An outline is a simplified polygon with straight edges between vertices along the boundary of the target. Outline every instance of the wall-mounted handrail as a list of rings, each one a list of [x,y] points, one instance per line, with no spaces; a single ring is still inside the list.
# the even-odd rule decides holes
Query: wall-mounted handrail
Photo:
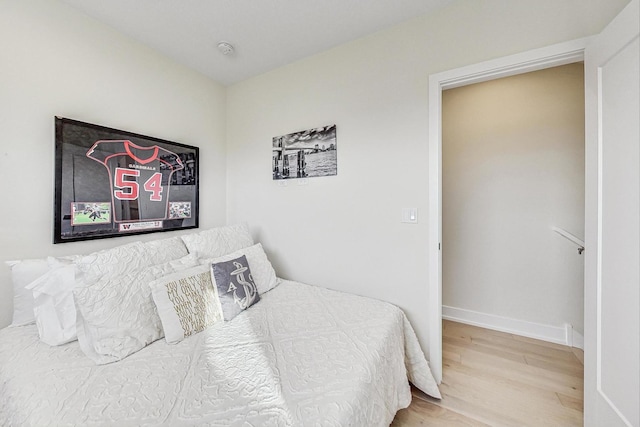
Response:
[[[583,254],[581,253],[585,250],[584,243],[585,242],[574,235],[565,230],[561,228],[553,226],[552,230],[568,240],[572,242],[578,246],[578,254]]]

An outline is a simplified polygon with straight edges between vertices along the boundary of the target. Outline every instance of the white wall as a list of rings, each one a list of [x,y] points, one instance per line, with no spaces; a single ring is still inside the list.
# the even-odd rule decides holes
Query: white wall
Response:
[[[228,221],[249,221],[266,248],[281,276],[387,300],[400,305],[409,316],[425,349],[428,341],[427,291],[428,111],[428,78],[429,74],[597,33],[628,2],[624,0],[575,1],[539,0],[462,0],[433,16],[414,20],[230,87],[227,94]],[[335,122],[337,126],[338,176],[309,179],[308,185],[299,186],[292,180],[286,188],[271,181],[271,137]],[[418,207],[420,216],[418,225],[400,224],[401,207]]]
[[[52,245],[54,173],[54,115],[61,116],[162,138],[200,147],[201,162],[200,221],[202,228],[225,223],[225,89],[204,76],[180,66],[105,26],[56,1],[48,0],[1,0],[0,7],[0,187],[3,201],[0,213],[0,327],[10,323],[12,310],[10,276],[4,260],[88,252],[125,243],[132,240],[157,238],[159,234]]]
[[[443,305],[508,318],[562,328],[567,322],[583,333],[584,282],[583,277],[584,257],[578,255],[576,246],[551,230],[558,225],[584,240],[584,70],[582,62],[444,91],[442,96],[443,118]]]

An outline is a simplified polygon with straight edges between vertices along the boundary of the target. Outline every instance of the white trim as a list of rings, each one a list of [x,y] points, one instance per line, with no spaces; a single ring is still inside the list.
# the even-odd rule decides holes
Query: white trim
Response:
[[[596,340],[595,344],[596,348],[596,386],[599,393],[604,395],[601,389],[601,373],[602,348],[601,344],[602,340],[601,322],[602,312],[602,227],[603,206],[602,199],[603,178],[602,174],[603,166],[602,125],[602,104],[600,101],[602,98],[602,77],[601,68],[597,68],[597,99],[598,101],[597,110],[597,212],[596,244],[597,248],[596,257],[596,311],[595,315],[596,321]],[[611,401],[605,397],[606,401]]]
[[[572,347],[577,348],[584,350],[584,343],[585,339],[583,334],[581,334],[574,329],[572,327]]]
[[[565,345],[571,347],[578,348],[584,350],[584,336],[575,330],[571,324],[565,323],[564,327],[565,329]]]
[[[634,427],[631,423],[626,417],[611,400],[602,389],[598,388],[598,393],[610,408],[619,418],[624,424],[625,426],[630,427]]]
[[[442,210],[441,166],[442,132],[441,126],[442,104],[441,100],[442,90],[562,65],[584,60],[584,51],[591,38],[584,38],[558,44],[435,74],[429,76],[429,224],[428,252],[429,278],[428,288],[429,300],[427,305],[429,320],[429,358],[434,377],[439,384],[442,379],[442,332],[441,328],[442,316],[441,250]]]
[[[429,230],[428,250],[429,274],[428,292],[429,296],[428,308],[429,324],[429,358],[431,370],[438,384],[442,382],[442,311],[441,280],[442,260],[441,255],[442,207],[441,180],[442,174],[441,137],[441,128],[442,84],[440,79],[436,75],[429,78],[429,210],[428,214]]]
[[[563,345],[572,346],[567,341],[567,328],[530,322],[476,311],[446,306],[442,306],[442,315],[443,319],[508,333]]]
[[[585,352],[585,391],[584,395],[585,413],[585,425],[602,425],[603,421],[611,423],[611,419],[615,417],[625,425],[631,427],[631,423],[602,387],[602,371],[603,333],[602,329],[603,313],[602,306],[603,290],[607,290],[602,278],[603,256],[603,151],[604,140],[603,136],[602,69],[618,53],[638,37],[638,21],[640,2],[633,0],[607,26],[598,37],[587,53],[585,64],[586,103],[585,134],[587,144],[585,153],[587,161],[587,185],[585,195],[587,206],[591,206],[585,219],[586,231],[585,239],[591,247],[595,240],[596,253],[590,255],[592,262],[587,265],[585,258],[585,308],[585,328],[588,351]]]

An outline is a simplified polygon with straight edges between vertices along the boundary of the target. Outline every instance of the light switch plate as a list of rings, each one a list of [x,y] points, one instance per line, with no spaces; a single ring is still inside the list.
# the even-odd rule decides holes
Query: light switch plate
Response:
[[[418,223],[418,209],[416,208],[402,208],[402,215],[401,222],[406,223]]]

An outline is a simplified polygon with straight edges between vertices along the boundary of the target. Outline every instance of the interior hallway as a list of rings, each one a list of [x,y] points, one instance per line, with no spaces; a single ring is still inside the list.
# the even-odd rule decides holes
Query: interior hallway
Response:
[[[409,407],[398,412],[392,426],[507,426],[583,426],[583,352],[578,349],[449,321],[443,321],[443,381],[440,387],[443,398],[441,402],[430,398],[413,388],[413,401]]]

